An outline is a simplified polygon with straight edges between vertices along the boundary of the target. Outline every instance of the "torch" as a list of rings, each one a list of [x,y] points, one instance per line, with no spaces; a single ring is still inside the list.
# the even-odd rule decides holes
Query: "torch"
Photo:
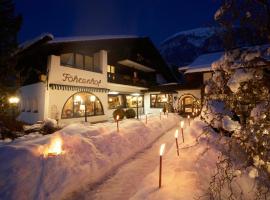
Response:
[[[184,144],[184,130],[183,132],[184,125],[184,121],[181,121],[180,124],[182,136],[183,142]]]
[[[179,156],[179,151],[178,138],[179,131],[178,128],[175,132],[175,136],[176,144],[177,155]]]
[[[116,118],[117,128],[117,132],[119,132],[119,115],[117,115]]]
[[[188,119],[188,123],[190,127],[190,115],[188,115],[187,117]]]
[[[147,113],[146,112],[146,116],[145,121],[146,119],[145,123],[147,124],[147,119],[148,121],[147,117]]]
[[[159,188],[161,188],[161,183],[162,177],[161,179],[162,175],[162,158],[165,148],[165,144],[162,144],[160,147],[160,161],[159,176]]]

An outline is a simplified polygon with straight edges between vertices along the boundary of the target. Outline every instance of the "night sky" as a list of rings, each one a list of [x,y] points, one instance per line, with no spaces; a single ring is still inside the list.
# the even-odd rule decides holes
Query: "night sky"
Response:
[[[93,35],[130,35],[149,36],[157,46],[168,37],[180,31],[214,24],[213,16],[220,3],[218,0],[14,0],[17,12],[23,14],[23,22],[19,37],[20,42],[33,38],[44,32],[51,32],[55,37],[68,36]]]

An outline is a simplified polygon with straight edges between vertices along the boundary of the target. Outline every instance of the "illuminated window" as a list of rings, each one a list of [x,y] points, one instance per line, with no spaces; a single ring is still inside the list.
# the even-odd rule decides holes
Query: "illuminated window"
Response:
[[[138,107],[143,107],[143,98],[142,96],[138,96],[138,97],[130,95],[126,95],[126,107],[128,108],[132,108],[137,107],[137,99],[138,101]]]
[[[150,107],[153,108],[163,108],[166,103],[172,104],[173,102],[173,98],[172,94],[151,94],[150,97]]]
[[[123,96],[121,95],[108,95],[108,101],[109,109],[115,109],[119,107],[124,107]]]
[[[80,92],[73,95],[68,99],[63,108],[61,117],[62,119],[71,118],[84,117],[85,115],[85,108],[87,116],[93,116],[102,115],[104,114],[103,107],[99,99],[94,95],[93,94]]]
[[[107,65],[107,69],[108,77],[109,78],[113,80],[115,79],[115,66],[109,65]]]

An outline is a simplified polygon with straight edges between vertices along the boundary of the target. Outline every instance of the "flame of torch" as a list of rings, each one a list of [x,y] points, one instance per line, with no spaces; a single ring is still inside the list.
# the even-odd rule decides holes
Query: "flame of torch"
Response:
[[[175,138],[178,138],[179,131],[178,128],[175,132]]]
[[[184,126],[184,121],[181,121],[180,124],[180,126],[183,130]]]
[[[117,122],[119,119],[119,115],[117,115],[116,118]]]
[[[53,137],[49,145],[46,147],[45,148],[43,152],[43,155],[45,158],[49,156],[61,155],[59,154],[63,153],[62,148],[63,143],[61,138],[59,137],[61,136],[57,136]]]
[[[162,156],[164,152],[165,148],[165,144],[162,144],[160,147],[160,156]]]

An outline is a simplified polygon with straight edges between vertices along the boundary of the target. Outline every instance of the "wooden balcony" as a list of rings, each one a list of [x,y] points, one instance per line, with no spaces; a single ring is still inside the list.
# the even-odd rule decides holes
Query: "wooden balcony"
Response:
[[[145,87],[147,88],[154,85],[156,84],[152,81],[136,78],[133,77],[129,75],[125,74],[117,74],[107,73],[108,82],[119,84],[128,85],[136,86],[141,87]]]

